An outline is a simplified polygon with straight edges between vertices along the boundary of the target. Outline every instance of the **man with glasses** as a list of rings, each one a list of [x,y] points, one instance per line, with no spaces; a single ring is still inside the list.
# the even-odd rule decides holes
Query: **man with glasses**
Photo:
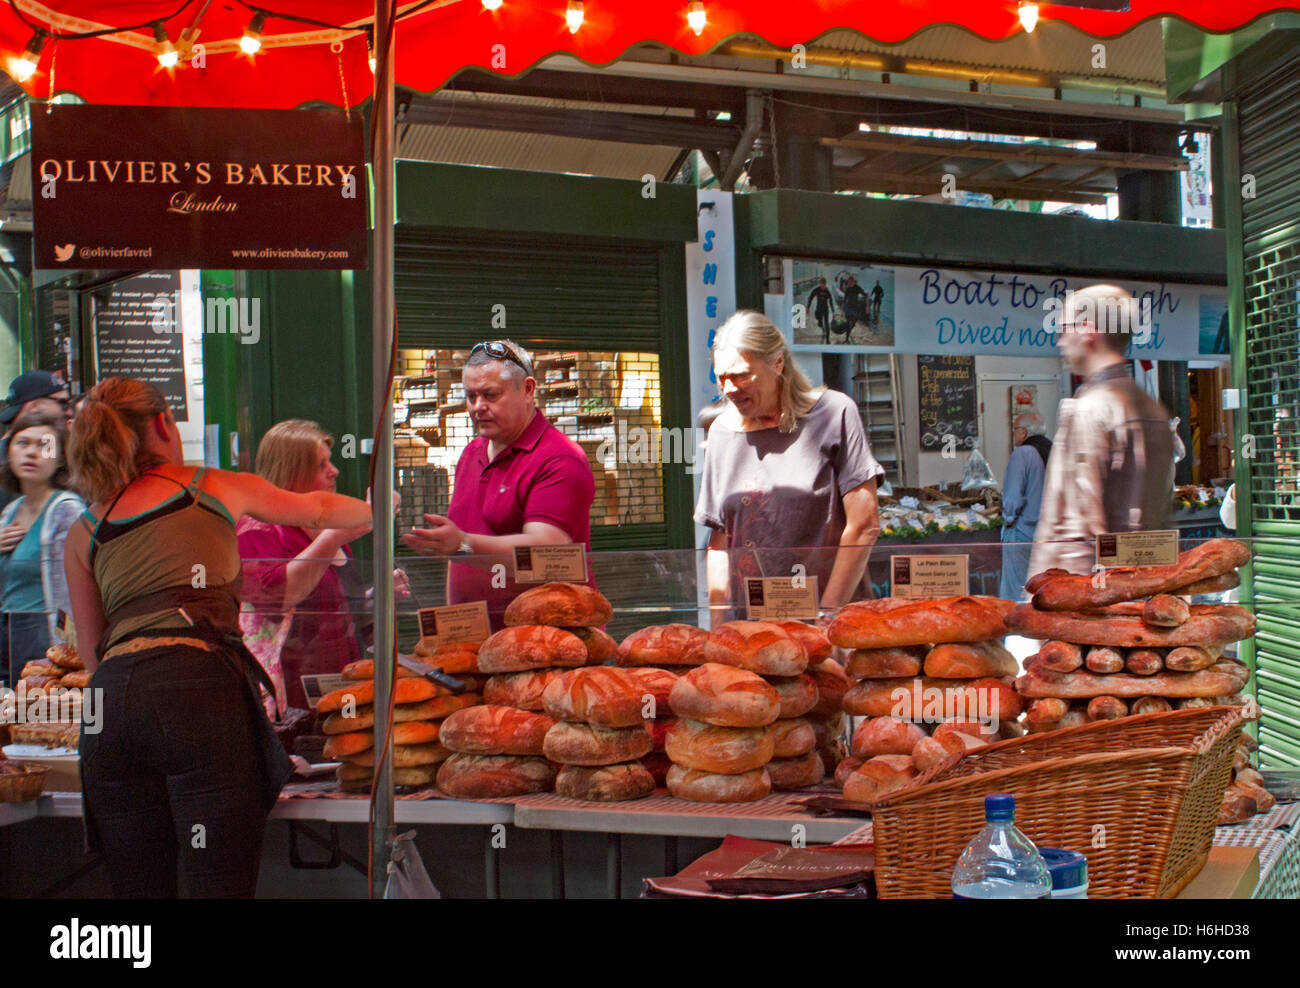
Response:
[[[518,546],[581,543],[590,549],[590,511],[594,496],[594,478],[584,449],[553,426],[534,406],[536,382],[530,357],[522,348],[507,339],[476,344],[464,368],[463,381],[468,412],[479,432],[459,457],[447,516],[425,514],[427,528],[413,529],[402,541],[424,555],[499,557],[479,560],[482,565],[453,564],[448,567],[448,604],[486,599],[494,625],[500,626],[502,613],[516,591],[493,585],[491,566]]]
[[[34,370],[22,374],[12,381],[4,408],[0,413],[0,423],[6,428],[21,415],[30,412],[46,412],[71,419],[71,403],[67,386],[58,380],[53,373],[42,370]]]
[[[1130,374],[1125,355],[1133,336],[1150,331],[1140,323],[1137,301],[1128,291],[1115,285],[1095,285],[1068,295],[1062,311],[1058,343],[1069,370],[1085,379],[1072,398],[1062,400],[1058,413],[1058,429],[1047,465],[1038,524],[1028,572],[1032,575],[1055,566],[1077,573],[1091,572],[1095,559],[1095,536],[1099,533],[1161,529],[1167,527],[1173,487],[1173,445],[1169,412],[1139,386]]]

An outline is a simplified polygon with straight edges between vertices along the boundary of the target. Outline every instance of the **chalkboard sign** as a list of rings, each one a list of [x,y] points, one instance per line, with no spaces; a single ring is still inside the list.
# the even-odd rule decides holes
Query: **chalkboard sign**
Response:
[[[115,283],[96,295],[95,322],[98,380],[113,376],[137,378],[152,384],[162,392],[178,422],[187,422],[189,417],[183,359],[183,342],[178,321],[179,307],[174,301],[179,297],[180,277],[178,271],[150,271]]]
[[[971,449],[977,444],[978,432],[974,356],[950,356],[918,355],[918,403],[922,450],[942,450],[945,445],[945,436],[954,435],[958,448]]]

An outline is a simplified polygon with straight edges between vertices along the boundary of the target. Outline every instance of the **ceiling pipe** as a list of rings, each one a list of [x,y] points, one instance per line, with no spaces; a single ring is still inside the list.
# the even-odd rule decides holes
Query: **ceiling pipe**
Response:
[[[764,100],[760,90],[746,89],[746,121],[744,130],[734,150],[730,155],[725,173],[720,178],[720,188],[725,191],[734,191],[735,184],[762,129]]]

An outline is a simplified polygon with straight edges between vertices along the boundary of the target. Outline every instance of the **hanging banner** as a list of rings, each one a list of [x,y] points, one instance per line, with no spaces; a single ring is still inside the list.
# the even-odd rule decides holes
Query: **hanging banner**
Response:
[[[32,112],[33,223],[36,267],[47,269],[353,269],[367,266],[367,183],[361,113],[349,116],[337,111],[257,110],[86,105],[57,105],[49,112]]]
[[[765,313],[788,333],[792,344],[849,351],[1057,357],[1056,315],[1066,294],[1106,280],[1131,291],[1150,316],[1149,332],[1134,337],[1130,356],[1141,359],[1188,360],[1227,353],[1227,290],[1222,286],[1124,281],[1081,276],[897,266],[868,263],[785,258],[785,295],[765,295]]]

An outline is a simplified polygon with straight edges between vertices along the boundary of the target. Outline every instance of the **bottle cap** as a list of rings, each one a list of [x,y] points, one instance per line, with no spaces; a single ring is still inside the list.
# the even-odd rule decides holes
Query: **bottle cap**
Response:
[[[1004,793],[985,795],[985,805],[986,819],[993,821],[1010,821],[1014,819],[1015,800],[1013,795]]]
[[[1054,890],[1078,888],[1087,884],[1087,865],[1085,856],[1078,852],[1059,848],[1041,847],[1038,849],[1048,868]]]

